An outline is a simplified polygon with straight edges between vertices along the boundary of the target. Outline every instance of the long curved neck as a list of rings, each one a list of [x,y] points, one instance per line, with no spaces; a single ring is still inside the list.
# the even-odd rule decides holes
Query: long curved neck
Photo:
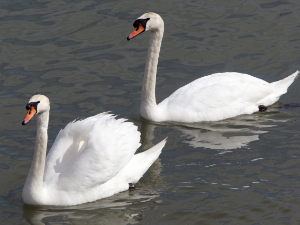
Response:
[[[48,135],[47,133],[49,120],[49,111],[41,114],[37,115],[37,130],[36,143],[35,150],[32,163],[31,168],[25,183],[24,190],[27,190],[30,194],[28,195],[33,195],[37,192],[41,191],[43,188],[43,181],[45,165],[45,161],[47,149]]]
[[[163,36],[164,28],[165,27],[160,27],[160,29],[151,32],[150,37],[148,53],[146,67],[145,65],[145,70],[143,83],[141,101],[141,109],[144,108],[147,112],[147,108],[155,106],[157,106],[156,102],[155,93],[156,77],[158,61],[161,44]]]

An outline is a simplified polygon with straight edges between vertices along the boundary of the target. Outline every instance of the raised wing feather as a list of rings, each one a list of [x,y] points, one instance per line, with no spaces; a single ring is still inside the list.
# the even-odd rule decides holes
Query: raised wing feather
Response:
[[[72,157],[72,160],[65,160],[63,165],[61,165],[60,170],[56,172],[51,182],[56,181],[58,188],[66,190],[80,190],[104,183],[117,174],[130,160],[139,146],[140,134],[137,130],[137,127],[123,119],[116,120],[113,115],[105,114],[100,114],[86,123],[88,127],[84,127],[81,132],[76,125],[77,122],[73,124],[72,130],[76,129],[76,132],[74,131],[73,144],[70,144],[76,148],[69,147],[61,157],[56,160],[57,161],[70,155],[69,151],[79,152],[76,157]],[[83,124],[79,124],[80,128],[82,128]],[[68,141],[70,142],[71,137],[68,137]],[[76,140],[77,136],[81,139]],[[92,122],[91,127],[89,122]],[[79,144],[74,144],[76,141]],[[57,166],[54,163],[54,168]],[[58,147],[54,149],[57,151]]]
[[[98,119],[108,114],[107,113],[103,113],[95,116],[90,117],[83,120],[75,120],[70,123],[63,129],[59,132],[47,156],[46,161],[45,167],[44,180],[45,184],[52,185],[57,183],[58,176],[61,172],[65,170],[68,165],[80,154],[86,145],[86,140],[87,132],[91,129],[93,125]]]

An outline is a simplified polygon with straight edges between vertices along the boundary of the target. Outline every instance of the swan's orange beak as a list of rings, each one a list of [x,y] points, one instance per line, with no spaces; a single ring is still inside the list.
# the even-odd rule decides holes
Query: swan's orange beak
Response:
[[[36,111],[34,107],[32,106],[31,106],[27,113],[27,114],[25,118],[22,123],[22,125],[26,125],[33,117],[36,113]]]
[[[145,30],[144,26],[140,23],[139,22],[139,26],[135,28],[133,32],[127,37],[127,40],[129,40],[133,38],[139,34],[145,31]]]

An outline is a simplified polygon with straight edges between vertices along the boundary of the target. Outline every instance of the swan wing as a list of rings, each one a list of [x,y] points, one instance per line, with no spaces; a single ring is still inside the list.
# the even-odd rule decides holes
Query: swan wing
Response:
[[[140,134],[137,130],[136,126],[129,122],[125,122],[125,119],[115,119],[115,116],[108,114],[100,114],[94,117],[97,118],[90,117],[86,123],[87,127],[84,127],[83,130],[75,132],[76,134],[81,133],[81,137],[80,135],[73,137],[73,141],[60,157],[55,160],[48,160],[52,162],[52,171],[57,165],[57,163],[62,162],[58,171],[54,169],[55,175],[52,174],[52,179],[45,180],[50,184],[57,183],[57,188],[65,190],[80,190],[104,183],[116,175],[131,159],[139,146]],[[58,151],[58,145],[52,151]],[[82,138],[78,140],[74,140],[79,136]],[[68,157],[72,155],[71,159],[63,159]],[[75,125],[72,129],[79,129]],[[68,141],[70,142],[71,137],[68,137]],[[73,156],[70,152],[75,152]],[[73,125],[77,123],[76,121]]]
[[[265,81],[246,74],[236,73],[218,73],[198,79],[190,83],[179,89],[159,104],[159,108],[172,120],[177,121],[189,122],[206,121],[214,121],[236,116],[242,114],[252,113],[258,111],[257,102],[261,100],[275,91],[274,87]]]
[[[92,127],[95,122],[100,118],[108,114],[107,113],[103,113],[81,120],[75,120],[71,122],[63,129],[59,132],[46,158],[45,170],[44,177],[44,182],[50,185],[57,183],[57,179],[59,174],[66,169],[67,165],[71,164],[74,160],[82,151],[86,145],[87,141],[86,137],[88,132]]]

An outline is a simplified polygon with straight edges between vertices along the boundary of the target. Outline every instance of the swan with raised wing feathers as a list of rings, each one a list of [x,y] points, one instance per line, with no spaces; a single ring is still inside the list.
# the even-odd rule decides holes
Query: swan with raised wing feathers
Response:
[[[135,21],[133,25],[136,29],[126,38],[129,40],[135,37],[139,34],[145,31],[150,31],[150,37],[148,53],[143,82],[140,110],[141,116],[151,121],[160,122],[167,121],[182,122],[189,123],[203,121],[216,121],[244,114],[251,114],[258,111],[263,111],[267,109],[267,106],[274,104],[281,96],[286,93],[288,88],[293,82],[298,75],[298,71],[287,77],[277,82],[269,83],[265,81],[246,74],[234,72],[217,73],[200,78],[180,88],[159,104],[156,103],[155,90],[157,67],[160,49],[164,31],[164,23],[161,17],[155,13],[145,13]]]
[[[35,151],[31,168],[23,189],[22,196],[25,203],[35,205],[74,205],[98,200],[129,189],[129,184],[137,182],[159,156],[167,140],[162,141],[148,150],[138,154],[134,154],[140,145],[140,134],[137,130],[137,127],[124,119],[115,119],[114,115],[103,113],[82,120],[70,122],[64,129],[59,132],[51,149],[46,157],[48,137],[48,127],[50,107],[50,101],[45,95],[34,95],[26,105],[27,115],[21,124],[26,125],[36,114],[37,120],[37,131]]]

